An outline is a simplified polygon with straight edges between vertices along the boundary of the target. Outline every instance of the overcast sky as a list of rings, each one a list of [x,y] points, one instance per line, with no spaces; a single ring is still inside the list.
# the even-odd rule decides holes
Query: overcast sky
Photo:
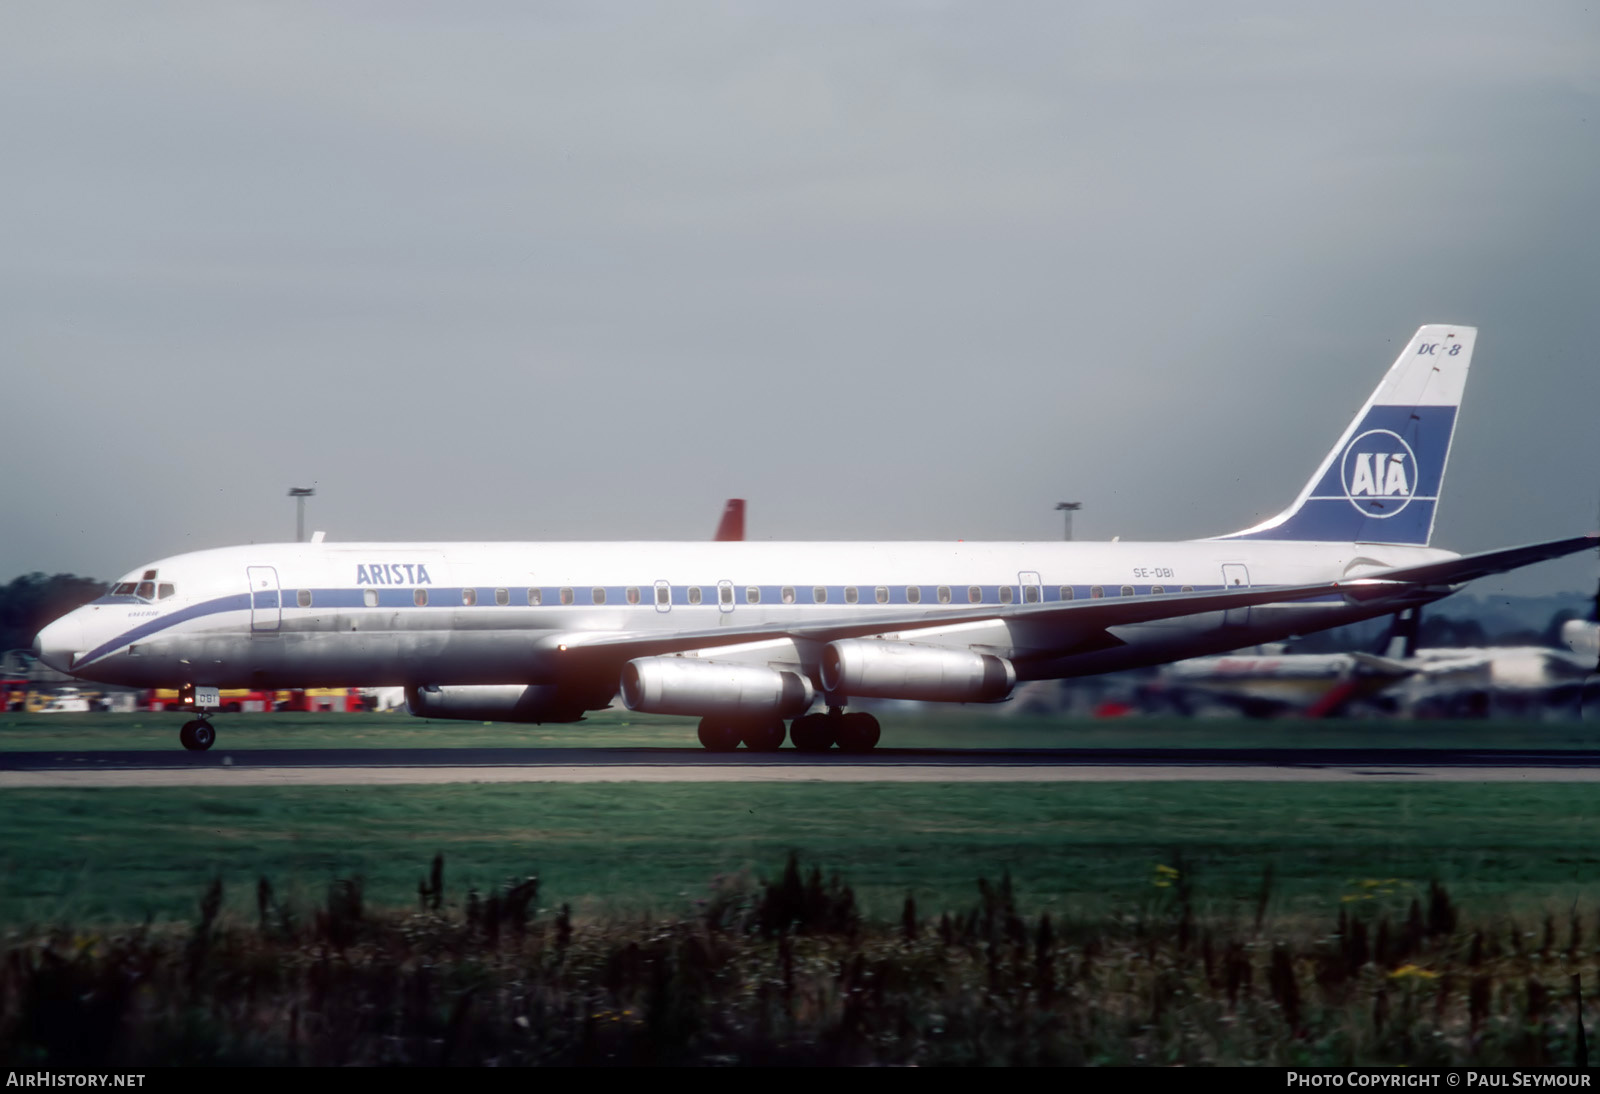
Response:
[[[1434,541],[1464,551],[1589,531],[1600,507],[1600,15],[1577,4],[1081,4],[105,3],[11,1],[0,7],[0,446],[6,470],[0,582],[31,569],[111,578],[147,559],[201,547],[293,538],[292,486],[315,486],[307,523],[336,539],[709,538],[724,497],[748,497],[751,539],[1022,539],[1060,536],[1057,500],[1082,500],[1078,538],[1182,539],[1225,533],[1269,516],[1290,501],[1417,325],[1458,321],[1482,328]],[[1476,591],[1592,589],[1596,560],[1581,556]]]

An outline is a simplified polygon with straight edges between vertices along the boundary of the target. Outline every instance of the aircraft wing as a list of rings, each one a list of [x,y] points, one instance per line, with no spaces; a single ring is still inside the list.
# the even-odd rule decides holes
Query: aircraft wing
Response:
[[[1457,585],[1488,575],[1506,572],[1531,564],[1558,558],[1600,546],[1600,532],[1577,537],[1468,555],[1448,561],[1391,569],[1367,575],[1380,580],[1425,585]]]
[[[824,642],[888,633],[900,634],[976,622],[1023,620],[1071,628],[1090,635],[1111,627],[1336,594],[1364,599],[1398,592],[1406,587],[1395,582],[1360,579],[1350,582],[1131,597],[1120,597],[1035,604],[989,605],[974,608],[888,612],[864,620],[858,613],[796,625],[783,623],[724,627],[667,634],[656,632],[569,632],[549,637],[541,645],[575,653],[604,652],[609,660],[622,660],[781,639]]]

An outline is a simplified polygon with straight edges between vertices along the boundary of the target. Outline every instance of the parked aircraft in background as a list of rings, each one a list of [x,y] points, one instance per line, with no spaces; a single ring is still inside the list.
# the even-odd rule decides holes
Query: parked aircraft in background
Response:
[[[745,499],[728,499],[713,539],[717,542],[732,542],[743,541],[745,537]]]
[[[1351,702],[1381,694],[1410,676],[1414,668],[1385,658],[1360,653],[1296,654],[1240,651],[1228,654],[1189,659],[1165,666],[1160,677],[1165,697],[1180,709],[1191,710],[1199,702],[1217,702],[1256,718],[1291,713],[1312,718],[1328,717],[1343,712]]]
[[[1554,708],[1568,705],[1593,684],[1593,664],[1567,651],[1541,646],[1417,650],[1417,670],[1395,693],[1404,710],[1435,715],[1478,715],[1537,707]]]
[[[1167,700],[1190,709],[1198,702],[1218,702],[1252,716],[1291,714],[1312,718],[1341,714],[1353,703],[1382,697],[1407,713],[1474,715],[1489,713],[1496,705],[1561,704],[1576,696],[1593,674],[1593,663],[1566,651],[1536,646],[1422,649],[1405,656],[1384,656],[1361,652],[1322,654],[1265,654],[1242,651],[1222,656],[1191,659],[1167,666],[1160,675]]]
[[[708,749],[777,749],[788,735],[799,749],[870,749],[880,737],[875,717],[845,709],[854,698],[990,703],[1006,699],[1019,681],[1077,676],[1173,661],[1346,624],[1438,600],[1466,581],[1596,546],[1590,535],[1463,557],[1428,545],[1476,330],[1436,324],[1420,328],[1292,504],[1275,518],[1228,536],[1176,543],[406,543],[250,545],[182,554],[135,568],[97,601],[49,625],[35,641],[43,660],[84,678],[144,686],[185,686],[198,714],[180,733],[187,748],[207,748],[216,737],[206,716],[220,687],[310,687],[350,683],[406,686],[412,712],[427,717],[571,722],[621,696],[630,710],[700,717],[699,738]]]

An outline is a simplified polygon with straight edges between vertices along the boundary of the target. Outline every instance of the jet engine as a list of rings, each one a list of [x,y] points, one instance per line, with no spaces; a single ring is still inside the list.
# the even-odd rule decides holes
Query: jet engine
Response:
[[[409,714],[426,718],[527,723],[556,723],[581,721],[586,710],[603,708],[609,701],[609,696],[594,702],[568,688],[546,685],[458,685],[405,688]]]
[[[641,658],[629,662],[623,667],[621,684],[623,701],[630,710],[646,713],[699,716],[788,716],[803,713],[814,701],[814,687],[798,673],[759,666],[733,664],[667,656]]]
[[[1007,698],[1016,683],[1016,671],[1008,659],[967,650],[867,639],[833,641],[822,649],[821,678],[826,691],[851,697],[954,702],[982,702]]]

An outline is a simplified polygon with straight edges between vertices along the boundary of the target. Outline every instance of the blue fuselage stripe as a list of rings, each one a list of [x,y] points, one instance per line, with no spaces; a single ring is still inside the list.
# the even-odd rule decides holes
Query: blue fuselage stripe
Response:
[[[519,608],[596,607],[596,590],[603,594],[603,607],[656,611],[654,585],[633,586],[509,587],[329,588],[234,594],[183,607],[141,623],[86,653],[73,667],[83,667],[119,649],[190,620],[235,611],[259,611],[314,614],[327,609],[358,610],[425,609],[484,610]],[[939,607],[962,608],[986,605],[1027,605],[1027,590],[1037,588],[1041,603],[1151,595],[1158,586],[1166,593],[1221,591],[1222,585],[979,585],[883,586],[889,598],[880,602],[874,585],[734,585],[730,610],[781,607]],[[719,608],[717,585],[672,585],[671,607]],[[128,603],[128,597],[98,599],[97,604]],[[503,606],[496,601],[499,590],[505,589],[509,603]],[[920,601],[909,600],[907,588],[920,589]],[[750,587],[759,590],[757,603],[747,599]],[[300,593],[309,593],[310,605],[299,605]],[[475,603],[467,605],[462,594],[470,589]],[[692,588],[701,591],[698,604],[690,600]],[[538,592],[538,603],[529,604],[529,591]],[[940,589],[949,589],[949,601],[939,599]],[[367,604],[365,596],[374,592],[377,604]],[[825,599],[817,600],[814,589],[823,589]],[[417,603],[417,593],[426,593],[426,603]],[[628,601],[629,591],[637,593],[637,602]],[[792,592],[793,600],[784,600],[785,591]]]

